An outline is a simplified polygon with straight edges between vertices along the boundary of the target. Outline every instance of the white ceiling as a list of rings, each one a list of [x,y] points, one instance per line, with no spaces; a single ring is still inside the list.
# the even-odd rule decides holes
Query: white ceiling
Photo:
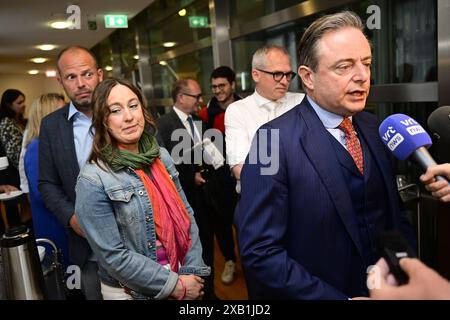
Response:
[[[59,50],[67,46],[77,44],[90,48],[105,38],[116,29],[104,29],[104,14],[127,14],[129,20],[155,0],[78,0],[74,2],[68,2],[60,0],[0,0],[0,74],[24,74],[31,69],[36,69],[42,72],[49,69],[54,69],[56,56]],[[67,17],[71,15],[66,13],[66,8],[73,3],[81,8],[81,30],[59,30],[50,28],[47,24],[57,14],[63,14]],[[54,44],[59,47],[51,51],[42,51],[33,47],[41,44]],[[87,24],[88,16],[90,20],[95,17],[97,24],[97,30],[93,31],[89,30]],[[38,56],[51,59],[43,64],[36,64],[28,60]]]

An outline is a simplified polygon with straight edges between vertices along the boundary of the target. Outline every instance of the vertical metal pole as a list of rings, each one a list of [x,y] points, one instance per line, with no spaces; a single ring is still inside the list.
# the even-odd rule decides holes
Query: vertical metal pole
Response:
[[[144,28],[140,27],[146,25],[138,23],[135,32],[135,42],[137,46],[137,53],[139,57],[138,65],[139,77],[139,81],[141,85],[141,89],[149,104],[150,107],[154,98],[154,89],[152,75],[152,71],[150,63],[150,52],[148,39],[146,31]]]
[[[437,60],[438,68],[438,105],[450,105],[450,31],[450,0],[437,0],[437,20],[438,62]]]
[[[209,0],[209,7],[211,22],[211,28],[212,46],[213,54],[214,68],[224,65],[233,68],[233,60],[232,53],[230,36],[229,32],[230,28],[230,18],[229,1],[217,0]]]

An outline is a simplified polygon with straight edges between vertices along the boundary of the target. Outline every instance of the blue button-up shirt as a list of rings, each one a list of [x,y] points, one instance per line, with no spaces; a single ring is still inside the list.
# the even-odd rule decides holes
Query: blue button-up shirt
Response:
[[[80,171],[86,163],[90,155],[92,150],[93,140],[93,136],[90,132],[90,128],[92,123],[92,119],[88,117],[83,113],[77,110],[71,101],[70,104],[68,118],[69,121],[73,116],[73,129],[74,141],[77,159],[79,165]]]

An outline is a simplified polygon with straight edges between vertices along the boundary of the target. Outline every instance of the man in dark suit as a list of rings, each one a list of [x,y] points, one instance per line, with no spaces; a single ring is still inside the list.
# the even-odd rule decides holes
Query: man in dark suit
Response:
[[[91,98],[94,90],[103,77],[103,72],[98,66],[95,56],[85,48],[76,46],[67,48],[61,51],[57,60],[58,80],[71,100],[69,104],[45,117],[42,121],[40,130],[39,165],[39,190],[48,209],[56,215],[62,225],[67,226],[68,234],[70,258],[71,262],[79,266],[81,270],[81,289],[86,299],[101,299],[100,285],[97,273],[97,264],[92,252],[79,226],[74,212],[76,180],[80,170],[87,160],[92,150],[92,141],[93,137],[89,131],[92,117]]]
[[[201,89],[197,81],[190,79],[182,79],[175,82],[172,91],[172,97],[174,101],[173,109],[168,113],[162,116],[156,120],[158,132],[157,135],[158,142],[168,150],[175,162],[181,184],[184,192],[189,203],[193,209],[195,218],[199,228],[199,236],[202,244],[203,252],[203,258],[206,264],[211,266],[211,274],[205,282],[205,299],[215,299],[213,282],[214,276],[213,268],[214,260],[214,234],[211,220],[208,216],[209,211],[205,199],[204,187],[207,182],[203,174],[206,167],[203,163],[202,136],[202,121],[196,114],[200,106],[203,102]]]
[[[378,137],[378,125],[374,116],[363,111],[370,86],[371,47],[363,33],[364,27],[359,17],[350,11],[319,18],[305,31],[298,48],[300,66],[298,70],[307,94],[301,104],[259,129],[241,176],[242,190],[236,220],[241,257],[245,271],[250,298],[299,299],[344,299],[368,295],[366,284],[367,268],[375,263],[379,258],[377,237],[386,229],[402,230],[409,240],[414,243],[413,233],[401,207],[389,155]],[[255,152],[259,147],[259,154],[270,155],[270,162],[258,159]]]

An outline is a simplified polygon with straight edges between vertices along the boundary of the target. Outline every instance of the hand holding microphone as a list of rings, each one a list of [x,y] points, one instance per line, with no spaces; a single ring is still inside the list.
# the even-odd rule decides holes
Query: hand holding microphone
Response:
[[[438,165],[429,167],[425,174],[420,177],[421,182],[425,184],[426,189],[431,192],[433,196],[444,202],[450,202],[450,184],[445,181],[436,181],[435,176],[438,175],[445,176],[450,180],[450,162],[445,164]]]
[[[430,167],[436,166],[437,164],[426,149],[431,146],[432,142],[431,138],[419,123],[409,116],[402,114],[395,114],[386,118],[381,124],[379,128],[379,135],[385,145],[398,159],[403,160],[409,159],[416,163],[425,171]],[[441,181],[448,183],[447,179],[440,175],[434,176],[437,181]]]

